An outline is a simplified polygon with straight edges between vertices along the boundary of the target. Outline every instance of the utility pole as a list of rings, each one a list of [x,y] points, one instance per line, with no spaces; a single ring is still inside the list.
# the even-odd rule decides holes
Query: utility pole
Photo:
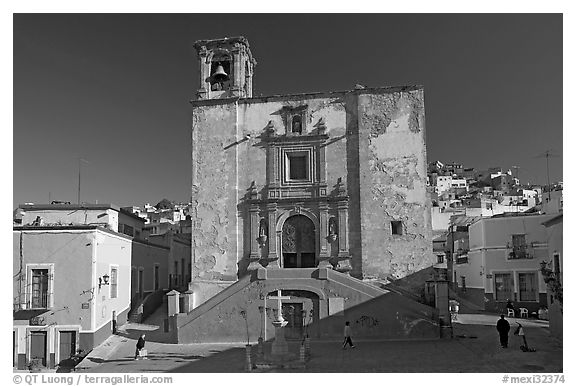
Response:
[[[517,194],[519,191],[519,186],[516,186],[515,181],[516,183],[515,179],[518,179],[518,171],[519,167],[517,166],[512,166],[512,170],[513,168],[515,171],[515,176],[513,173],[514,188],[514,190]],[[516,213],[520,212],[518,207],[519,205],[518,201],[518,198],[516,198]],[[517,195],[516,197],[518,197]]]
[[[548,151],[545,152],[546,160],[546,167],[547,175],[548,193],[548,202],[550,202],[551,198],[551,187],[549,173],[549,162],[550,152]]]
[[[82,159],[78,158],[78,205],[80,205],[81,187],[81,160]]]
[[[81,165],[82,161],[88,163],[90,163],[89,162],[79,157],[78,158],[78,205],[80,205],[81,201]]]

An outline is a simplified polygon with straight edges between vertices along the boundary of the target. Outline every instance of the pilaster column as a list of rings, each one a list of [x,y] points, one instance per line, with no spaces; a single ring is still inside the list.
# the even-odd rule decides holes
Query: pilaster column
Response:
[[[199,59],[199,75],[200,77],[199,82],[198,99],[208,99],[208,92],[206,84],[206,79],[209,75],[209,64],[206,63],[206,58],[207,60],[208,53],[205,47],[202,48],[198,55]]]
[[[245,74],[246,90],[247,95],[245,96],[249,98],[252,97],[252,67],[253,67],[252,63],[249,63],[248,66],[248,73]]]
[[[240,44],[236,43],[232,51],[233,55],[233,76],[231,90],[233,95],[236,96],[243,97],[241,88],[242,86],[241,78],[242,72],[241,74],[241,69],[242,59],[241,61],[242,53],[242,47]]]
[[[318,146],[318,164],[317,166],[319,170],[318,171],[319,184],[326,184],[326,169],[325,165],[326,161],[325,162],[326,154],[326,146]]]
[[[271,163],[272,161],[273,178],[271,182],[272,186],[277,186],[279,185],[280,175],[278,174],[279,170],[278,164],[279,162],[279,148],[275,146],[274,148],[273,146],[272,156]]]
[[[256,204],[251,204],[249,209],[250,225],[250,232],[249,236],[250,244],[250,253],[249,258],[250,262],[247,270],[254,270],[260,267],[259,262],[260,258],[259,253],[259,247],[257,238],[259,233],[259,223],[258,214],[259,210]]]
[[[328,204],[325,202],[320,202],[319,205],[320,224],[319,237],[320,248],[319,263],[318,267],[327,267],[329,264],[328,260],[330,258],[328,250],[328,242],[327,238],[328,234],[328,223],[329,219],[328,212]]]
[[[268,225],[268,249],[269,247],[268,254],[269,265],[275,265],[279,268],[278,261],[277,242],[276,231],[277,203],[267,203]]]
[[[274,147],[269,144],[267,144],[266,151],[267,164],[266,175],[266,180],[269,184],[273,181],[274,169],[274,165],[273,161],[274,155]]]
[[[337,206],[338,210],[338,233],[339,231],[338,240],[338,257],[349,257],[348,236],[348,204],[347,200],[343,200],[338,202]]]

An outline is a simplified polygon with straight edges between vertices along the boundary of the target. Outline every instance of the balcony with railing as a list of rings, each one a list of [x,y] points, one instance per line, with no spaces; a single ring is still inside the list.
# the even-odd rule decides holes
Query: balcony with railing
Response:
[[[539,243],[534,242],[529,245],[514,246],[512,243],[507,243],[506,252],[507,260],[520,260],[535,259],[535,247],[539,247]]]
[[[463,264],[468,263],[468,255],[469,249],[460,248],[459,247],[454,254],[454,260],[455,264]]]
[[[34,293],[24,294],[20,297],[13,297],[13,311],[16,312],[22,310],[46,310],[51,308],[51,295],[45,292],[40,293]]]

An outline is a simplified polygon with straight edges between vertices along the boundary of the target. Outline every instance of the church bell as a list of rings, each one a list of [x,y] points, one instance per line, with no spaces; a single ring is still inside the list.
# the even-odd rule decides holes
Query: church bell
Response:
[[[225,71],[222,65],[220,63],[212,75],[212,79],[217,82],[223,82],[228,80],[229,78],[228,74]]]

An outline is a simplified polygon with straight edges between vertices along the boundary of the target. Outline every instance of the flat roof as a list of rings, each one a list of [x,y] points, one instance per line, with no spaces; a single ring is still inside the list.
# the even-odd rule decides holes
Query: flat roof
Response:
[[[44,226],[18,225],[13,227],[13,231],[41,231],[47,232],[54,231],[55,234],[59,231],[72,230],[91,230],[96,231],[96,230],[122,237],[128,240],[142,244],[160,248],[170,250],[170,247],[163,245],[154,243],[140,238],[132,237],[128,235],[111,230],[99,225],[61,225],[63,226],[52,225]]]
[[[106,210],[111,209],[143,222],[147,221],[146,220],[114,204],[99,204],[86,203],[82,204],[20,204],[18,208],[26,211],[45,210]]]
[[[108,229],[101,225],[88,225],[80,224],[78,225],[44,225],[40,226],[24,225],[13,225],[13,231],[31,231],[50,232],[52,231],[56,233],[59,231],[74,230],[99,231],[113,235],[122,237],[128,240],[134,239],[131,236]]]

